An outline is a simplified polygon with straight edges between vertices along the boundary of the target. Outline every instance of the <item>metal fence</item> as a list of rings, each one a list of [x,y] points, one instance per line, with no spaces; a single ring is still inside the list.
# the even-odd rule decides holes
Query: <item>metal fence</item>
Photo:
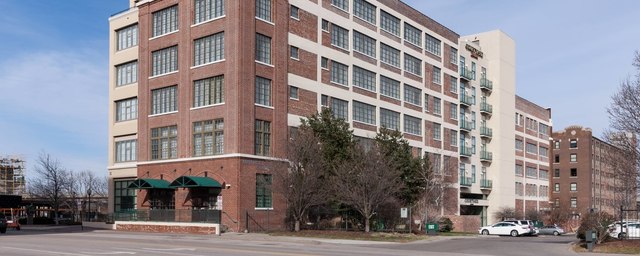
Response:
[[[621,239],[627,239],[640,240],[640,210],[636,209],[625,209],[621,206],[620,211],[619,221],[615,222],[610,228],[610,233],[615,237]]]
[[[220,224],[221,220],[221,210],[201,209],[139,209],[137,210],[115,212],[111,217],[106,220],[107,222],[120,221],[134,221],[157,222],[179,222],[202,223]]]

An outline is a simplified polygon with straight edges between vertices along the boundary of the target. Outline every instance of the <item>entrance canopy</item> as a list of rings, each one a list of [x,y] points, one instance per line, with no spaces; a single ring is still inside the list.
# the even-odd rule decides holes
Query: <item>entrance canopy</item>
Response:
[[[148,179],[137,179],[132,182],[128,187],[130,189],[174,189],[168,185],[171,185],[168,181],[160,179],[150,179],[146,178]]]
[[[198,187],[211,188],[222,188],[221,184],[217,181],[213,179],[208,177],[190,176],[180,176],[169,185],[170,188],[194,188]]]

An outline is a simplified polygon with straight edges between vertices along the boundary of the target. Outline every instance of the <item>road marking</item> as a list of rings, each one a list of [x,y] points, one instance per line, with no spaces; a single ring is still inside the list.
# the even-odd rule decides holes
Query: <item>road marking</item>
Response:
[[[166,249],[154,248],[141,248],[142,250],[159,251],[194,251],[197,249],[193,248],[170,248]]]
[[[1,248],[10,249],[24,251],[29,251],[33,252],[44,253],[43,255],[57,254],[59,255],[78,256],[91,256],[88,254],[79,254],[67,252],[58,252],[47,250],[28,249],[24,248],[8,247],[5,246]]]
[[[128,254],[130,255],[137,254],[136,252],[120,252],[116,251],[114,252],[104,252],[100,253],[96,252],[80,252],[82,253],[86,253],[92,255],[111,255]]]

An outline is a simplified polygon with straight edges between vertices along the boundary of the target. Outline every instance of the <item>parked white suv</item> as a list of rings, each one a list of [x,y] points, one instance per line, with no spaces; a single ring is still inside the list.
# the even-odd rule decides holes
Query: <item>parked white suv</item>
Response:
[[[536,229],[534,226],[534,222],[530,220],[506,220],[503,222],[508,222],[517,224],[528,230],[528,232],[521,235],[535,235],[537,234]]]
[[[620,239],[627,238],[640,238],[640,222],[623,222],[622,227],[622,229],[620,224],[618,221],[618,223],[610,225],[609,229],[609,233],[612,237]]]

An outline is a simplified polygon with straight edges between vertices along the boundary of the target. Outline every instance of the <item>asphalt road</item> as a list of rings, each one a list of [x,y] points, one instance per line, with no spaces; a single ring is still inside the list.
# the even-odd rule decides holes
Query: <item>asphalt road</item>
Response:
[[[21,231],[10,230],[5,234],[0,235],[0,255],[15,256],[58,255],[78,256],[101,255],[184,255],[194,256],[229,255],[281,255],[290,256],[343,255],[347,256],[408,255],[436,255],[440,256],[477,255],[575,255],[569,248],[569,243],[575,240],[573,236],[551,237],[553,236],[525,237],[473,236],[467,237],[441,237],[409,243],[397,243],[282,237],[276,237],[260,234],[227,233],[220,236],[181,235],[146,233],[136,233],[99,230],[81,230],[77,227],[73,227],[49,229],[45,228],[33,229],[25,228]]]

